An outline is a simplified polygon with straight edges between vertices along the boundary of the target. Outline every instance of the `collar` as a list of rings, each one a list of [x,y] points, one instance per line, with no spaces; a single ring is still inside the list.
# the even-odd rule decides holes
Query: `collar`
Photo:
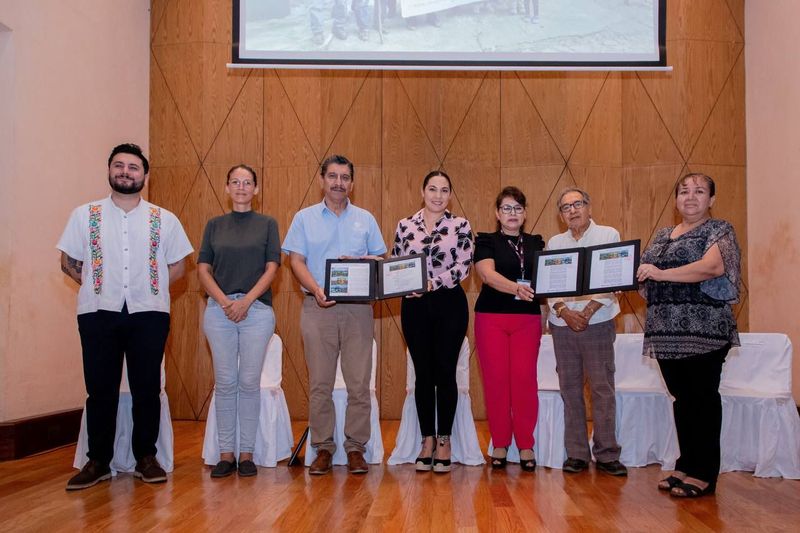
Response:
[[[325,202],[324,198],[318,205],[322,213],[330,213],[331,215],[338,216],[334,211],[329,208]],[[351,202],[348,197],[347,203],[343,211],[342,210],[342,215],[348,212],[351,205]]]
[[[577,242],[586,237],[590,234],[596,225],[593,219],[590,218],[590,222],[587,228],[579,239],[575,239],[571,230],[568,228],[566,233],[572,241]]]
[[[424,207],[416,213],[410,217],[411,221],[420,226],[424,227],[424,216],[423,218]],[[449,210],[445,210],[444,214],[436,222],[435,227],[438,227],[441,221],[446,219],[448,220],[453,218],[453,216]]]

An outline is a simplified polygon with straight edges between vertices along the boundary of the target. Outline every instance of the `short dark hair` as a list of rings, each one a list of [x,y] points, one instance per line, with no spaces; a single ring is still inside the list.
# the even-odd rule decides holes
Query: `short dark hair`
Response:
[[[352,162],[346,157],[342,155],[335,154],[330,156],[323,161],[321,165],[320,172],[320,176],[325,177],[329,165],[334,164],[343,165],[347,165],[352,179],[354,179],[354,167]]]
[[[441,170],[433,170],[426,175],[423,180],[422,189],[424,190],[427,185],[432,178],[438,176],[445,178],[448,183],[448,187],[450,187],[452,193],[452,185],[451,180],[448,174]]]
[[[526,198],[523,192],[518,188],[514,186],[508,186],[503,188],[496,198],[496,209],[499,209],[502,203],[502,200],[507,197],[511,197],[518,203],[524,207],[527,207]]]
[[[499,210],[503,199],[507,197],[513,198],[517,203],[526,208],[527,207],[526,198],[523,192],[518,188],[514,186],[506,186],[501,191],[496,198],[496,209]],[[502,227],[499,220],[496,221],[496,231],[500,231]],[[520,231],[524,231],[524,224],[520,227]]]
[[[120,153],[124,153],[133,155],[139,158],[142,162],[145,175],[149,173],[149,163],[147,159],[144,155],[141,148],[137,145],[133,143],[124,143],[114,147],[108,159],[108,166],[110,167],[114,156]]]
[[[710,197],[715,197],[715,183],[713,179],[709,176],[703,173],[689,173],[685,175],[677,182],[674,193],[677,199],[679,188],[686,183],[689,179],[697,180],[698,179],[703,179],[706,183],[709,189],[709,193]]]
[[[580,188],[574,187],[567,187],[560,192],[557,201],[557,207],[560,211],[561,206],[561,202],[564,196],[572,192],[576,192],[581,194],[584,202],[589,205],[591,204],[590,198],[588,193]]]
[[[227,173],[226,184],[230,182],[230,177],[233,171],[238,170],[236,169],[241,169],[245,170],[250,173],[256,186],[258,185],[258,180],[257,175],[254,169],[247,165],[242,163],[240,163],[230,168]]]

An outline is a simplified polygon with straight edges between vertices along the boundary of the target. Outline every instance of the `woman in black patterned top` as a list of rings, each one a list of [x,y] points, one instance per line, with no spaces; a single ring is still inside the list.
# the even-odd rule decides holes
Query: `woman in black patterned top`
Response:
[[[469,222],[464,218],[453,215],[447,209],[452,191],[450,177],[444,171],[432,171],[424,178],[422,189],[424,207],[413,215],[399,221],[396,231],[392,255],[425,254],[427,263],[428,289],[425,293],[404,298],[401,305],[402,330],[414,365],[416,377],[415,399],[422,438],[422,449],[416,461],[417,471],[449,472],[451,455],[450,438],[457,402],[456,368],[460,351],[468,326],[468,309],[466,296],[460,284],[467,276],[472,263],[473,237]]]
[[[730,304],[738,303],[740,275],[740,250],[733,227],[727,222],[709,217],[715,198],[715,183],[705,174],[693,173],[685,176],[678,182],[675,193],[676,207],[683,219],[679,225],[660,229],[644,254],[637,274],[640,282],[644,282],[640,290],[647,303],[647,314],[644,337],[644,353],[657,359],[666,384],[675,401],[673,407],[681,455],[677,461],[674,473],[659,483],[658,487],[677,497],[696,497],[715,492],[720,463],[721,398],[718,391],[722,366],[730,347],[739,345],[738,331]]]

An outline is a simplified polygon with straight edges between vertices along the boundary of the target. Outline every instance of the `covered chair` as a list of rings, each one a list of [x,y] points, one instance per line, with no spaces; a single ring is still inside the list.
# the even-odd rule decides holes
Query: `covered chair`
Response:
[[[672,405],[673,399],[668,393],[656,360],[642,355],[643,336],[639,334],[618,334],[615,343],[616,437],[621,449],[620,461],[627,466],[639,467],[654,463],[661,464],[663,469],[672,470],[679,455],[679,450]]]
[[[116,430],[114,444],[114,454],[110,466],[113,475],[119,472],[133,472],[137,463],[132,450],[132,433],[133,429],[132,406],[132,399],[127,374],[127,364],[124,362],[120,387],[120,391],[116,422]],[[165,389],[165,373],[164,362],[162,358],[161,372],[160,411],[160,420],[159,433],[156,445],[156,459],[166,472],[171,472],[174,468],[174,439],[168,399]],[[81,420],[80,430],[73,464],[75,468],[81,469],[88,461],[88,434],[86,424],[86,413],[85,408]]]
[[[372,350],[372,371],[370,380],[371,412],[370,420],[371,434],[366,446],[364,457],[367,463],[374,464],[380,464],[383,459],[384,452],[380,422],[378,401],[376,396],[377,346],[373,339]],[[341,359],[338,360],[337,365],[336,379],[333,392],[333,398],[335,413],[334,441],[336,445],[336,451],[333,455],[332,460],[333,465],[347,465],[347,455],[344,449],[345,436],[344,434],[345,416],[347,404],[347,391],[341,368]],[[305,465],[309,467],[316,457],[316,451],[311,445],[311,439],[307,438],[305,452]]]
[[[259,420],[253,457],[254,464],[265,467],[275,467],[278,462],[289,457],[292,451],[293,439],[291,424],[287,403],[281,386],[282,378],[282,340],[277,334],[273,334],[269,342],[260,380],[261,394]],[[220,459],[220,454],[215,405],[215,395],[212,393],[207,419],[202,456],[206,464],[215,465]],[[239,427],[237,422],[235,433],[235,457],[239,456]]]
[[[751,333],[740,335],[741,347],[734,347],[729,353],[723,366],[720,388],[723,411],[721,438],[721,472],[738,471],[752,471],[757,477],[779,477],[800,479],[800,419],[792,393],[792,344],[785,334],[767,334]]]
[[[456,378],[458,389],[458,397],[451,438],[451,461],[471,466],[484,464],[485,460],[481,452],[473,417],[469,392],[470,372],[470,346],[466,336],[461,347],[456,372]],[[416,377],[413,362],[407,349],[407,394],[404,404],[395,447],[388,461],[390,465],[414,463],[422,448],[421,442],[422,438],[415,402],[415,383]]]

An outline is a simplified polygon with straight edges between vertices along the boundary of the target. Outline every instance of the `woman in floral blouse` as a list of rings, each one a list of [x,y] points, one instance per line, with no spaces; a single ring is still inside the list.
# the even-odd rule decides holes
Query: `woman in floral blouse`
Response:
[[[451,179],[444,171],[432,171],[424,178],[422,186],[423,208],[413,215],[399,221],[396,231],[392,255],[425,254],[427,260],[428,292],[403,298],[401,309],[402,330],[414,365],[416,377],[415,398],[420,427],[423,438],[422,449],[416,461],[416,469],[422,471],[449,472],[451,455],[450,438],[457,400],[456,368],[460,350],[468,325],[468,308],[466,296],[460,284],[469,274],[473,251],[473,236],[468,220],[451,214],[447,209],[452,191]]]
[[[647,305],[643,353],[657,359],[666,384],[675,401],[673,407],[681,454],[672,475],[661,481],[657,487],[676,497],[697,497],[715,492],[720,463],[721,399],[718,390],[723,362],[731,346],[739,345],[737,327],[730,304],[738,302],[740,275],[740,251],[733,227],[728,222],[711,218],[710,209],[715,200],[715,185],[711,177],[694,172],[683,177],[676,186],[676,207],[682,218],[680,225],[660,229],[642,256],[638,276]]]

